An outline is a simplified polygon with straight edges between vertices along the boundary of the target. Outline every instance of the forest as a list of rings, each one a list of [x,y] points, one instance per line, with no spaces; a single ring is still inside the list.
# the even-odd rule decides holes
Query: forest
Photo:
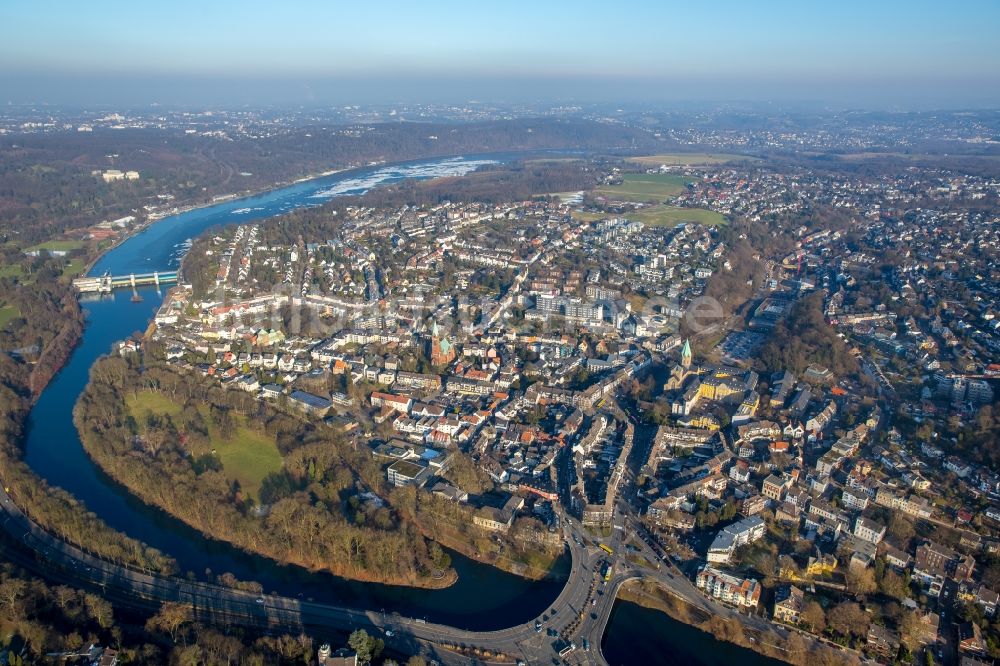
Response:
[[[160,203],[156,195],[171,194],[177,206],[205,203],[215,196],[259,190],[330,169],[439,156],[483,153],[573,150],[615,152],[653,150],[661,143],[647,132],[626,127],[581,120],[532,119],[451,125],[414,123],[377,124],[338,128],[306,126],[286,130],[265,138],[190,136],[179,130],[125,129],[0,137],[0,240],[17,242],[22,248],[98,222],[135,214],[143,205]],[[139,180],[107,183],[90,172],[105,169],[139,170]]]
[[[823,292],[814,292],[797,301],[786,318],[778,323],[773,332],[761,349],[758,358],[759,368],[764,371],[787,369],[800,376],[811,363],[829,368],[836,377],[857,377],[860,367],[857,358],[851,354],[847,345],[837,334],[836,329],[825,322],[823,311]]]
[[[419,525],[421,531],[443,544],[471,558],[530,579],[538,579],[560,575],[557,564],[564,551],[564,545],[559,533],[550,533],[542,522],[534,518],[523,516],[516,517],[509,533],[487,533],[473,524],[474,507],[422,491],[411,488],[394,489],[390,499],[405,518]],[[454,468],[449,472],[458,487],[474,492],[485,486],[464,479],[460,483]]]
[[[434,205],[447,201],[478,202],[489,204],[528,200],[535,196],[589,189],[595,185],[600,174],[599,168],[594,161],[519,161],[483,167],[467,175],[419,181],[404,181],[390,186],[378,188],[362,196],[346,199],[343,205],[377,206]]]
[[[123,358],[107,358],[94,365],[89,385],[76,408],[75,419],[87,451],[104,470],[147,503],[156,505],[197,529],[246,550],[280,561],[360,580],[433,587],[449,584],[455,576],[439,547],[421,535],[414,524],[402,520],[396,511],[367,493],[386,496],[382,472],[366,449],[358,450],[333,429],[320,424],[311,424],[262,405],[246,394],[204,384],[155,366],[139,371]],[[252,416],[264,436],[274,439],[283,457],[283,468],[264,480],[259,504],[232,481],[216,461],[191,455],[191,450],[210,427],[226,435],[228,419]],[[182,407],[175,415],[148,414],[137,419],[126,407],[126,397],[148,391],[159,392]]]
[[[90,383],[75,410],[75,420],[86,450],[103,469],[142,500],[159,507],[197,529],[246,550],[277,560],[360,580],[438,588],[455,581],[446,547],[529,578],[546,577],[562,552],[562,545],[535,519],[518,519],[511,534],[502,537],[504,556],[498,558],[495,538],[471,527],[471,508],[445,501],[424,490],[388,488],[381,466],[374,460],[366,443],[346,439],[340,432],[321,423],[314,423],[243,393],[179,373],[151,358],[149,349],[145,358],[106,357],[94,366]],[[266,476],[256,497],[239,484],[215,452],[204,453],[206,437],[233,437],[233,422],[252,423],[262,437],[274,441],[282,457],[280,470]],[[456,453],[457,463],[447,475],[463,487],[477,493],[492,488],[492,482]],[[175,407],[137,415],[128,406],[136,396],[154,394]]]
[[[111,560],[162,571],[172,571],[175,563],[156,551],[111,529],[65,491],[50,487],[21,460],[24,426],[31,405],[54,374],[62,367],[75,345],[83,326],[83,317],[76,297],[68,283],[45,265],[33,275],[30,284],[4,277],[0,281],[0,289],[8,307],[16,308],[18,313],[0,333],[0,344],[4,353],[0,353],[0,467],[3,483],[22,510],[36,522],[74,544],[81,545]]]
[[[162,664],[220,666],[237,664],[247,666],[311,664],[318,645],[307,635],[270,634],[263,635],[237,627],[211,627],[196,621],[190,606],[171,602],[164,603],[156,612],[141,614],[122,611],[97,594],[64,585],[51,585],[8,564],[1,564],[0,572],[0,663],[16,666],[41,663],[56,663],[52,654],[80,655],[91,645],[103,646],[117,651],[118,663],[158,666]],[[346,644],[369,647],[372,657],[379,657],[380,642],[366,640],[362,630],[342,639]],[[83,663],[71,659],[57,663]]]

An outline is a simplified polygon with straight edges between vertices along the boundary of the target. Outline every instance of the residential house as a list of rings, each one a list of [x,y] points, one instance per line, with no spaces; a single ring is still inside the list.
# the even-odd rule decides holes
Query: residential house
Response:
[[[764,521],[758,516],[754,515],[743,519],[725,528],[718,533],[708,548],[707,561],[724,563],[729,561],[735,549],[745,544],[754,542],[764,536],[766,529]]]
[[[778,502],[782,501],[786,489],[789,484],[788,480],[782,477],[771,474],[763,481],[762,488],[762,495],[767,498]]]
[[[794,585],[782,586],[776,593],[773,614],[773,620],[792,624],[798,624],[804,605],[804,591]]]
[[[872,623],[869,626],[867,634],[867,650],[886,660],[893,661],[898,653],[900,645],[899,635],[883,626]]]
[[[857,537],[873,544],[877,544],[881,542],[885,535],[887,527],[872,519],[867,518],[863,516],[859,516],[855,522],[853,534]]]
[[[959,652],[963,654],[982,655],[986,654],[986,645],[979,627],[976,623],[965,622],[958,625],[958,644]]]
[[[739,607],[756,608],[759,602],[761,591],[761,585],[756,579],[742,579],[723,572],[709,566],[704,566],[699,572],[696,579],[697,587],[716,599]]]

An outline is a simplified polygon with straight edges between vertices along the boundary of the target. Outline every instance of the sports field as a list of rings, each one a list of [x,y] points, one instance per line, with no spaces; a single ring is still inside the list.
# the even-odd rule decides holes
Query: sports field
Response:
[[[727,223],[725,218],[719,213],[705,209],[695,208],[684,208],[665,205],[657,205],[644,208],[638,211],[621,214],[580,212],[574,212],[573,217],[581,221],[588,222],[615,217],[620,217],[652,226],[671,227],[681,223],[690,222],[702,224],[708,226],[719,226]]]
[[[692,179],[688,177],[670,174],[623,174],[621,183],[617,185],[595,187],[594,193],[612,199],[623,201],[646,202],[661,202],[683,191],[685,187]]]
[[[52,240],[44,242],[28,248],[29,251],[42,250],[65,251],[69,251],[82,248],[84,245],[83,241],[66,239],[64,240]]]
[[[662,154],[647,156],[639,156],[628,158],[628,161],[648,167],[655,167],[663,165],[672,166],[692,166],[722,164],[730,162],[749,160],[757,160],[758,158],[743,155],[720,153],[678,153],[674,154]]]
[[[720,213],[706,209],[694,208],[685,208],[663,205],[661,206],[654,206],[632,213],[623,216],[627,219],[638,221],[650,226],[666,226],[671,227],[681,223],[691,222],[709,226],[718,226],[726,224],[726,220]]]
[[[12,318],[19,316],[18,308],[11,306],[0,306],[0,329],[4,328]]]

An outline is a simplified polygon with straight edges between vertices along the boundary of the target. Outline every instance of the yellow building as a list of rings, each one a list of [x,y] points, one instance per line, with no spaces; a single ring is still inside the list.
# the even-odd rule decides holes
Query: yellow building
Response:
[[[824,555],[819,558],[811,558],[806,568],[805,573],[810,576],[820,576],[834,572],[838,564],[836,558],[830,555]]]

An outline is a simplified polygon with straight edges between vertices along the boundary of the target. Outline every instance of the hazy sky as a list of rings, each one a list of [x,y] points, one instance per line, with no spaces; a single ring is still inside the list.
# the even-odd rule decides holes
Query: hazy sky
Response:
[[[164,0],[160,2],[0,0],[0,101],[179,103],[400,101],[488,99],[505,101],[549,97],[587,101],[626,99],[677,100],[822,100],[846,105],[950,107],[1000,105],[1000,2],[994,0],[925,1],[921,0],[753,1],[576,1],[437,2],[433,0],[394,2]]]

